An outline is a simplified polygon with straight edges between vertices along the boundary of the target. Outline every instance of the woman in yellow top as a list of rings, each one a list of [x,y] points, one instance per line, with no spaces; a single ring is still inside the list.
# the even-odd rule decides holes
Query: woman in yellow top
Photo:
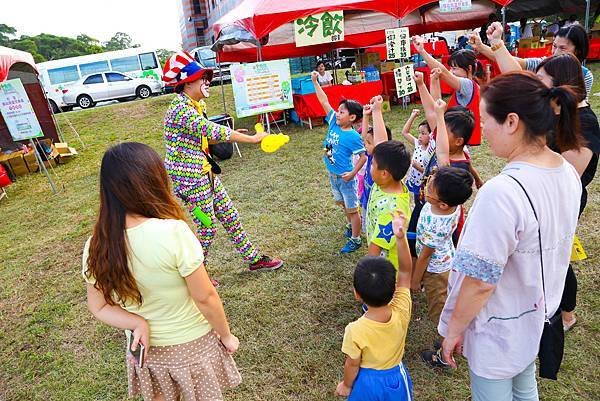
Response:
[[[100,174],[100,211],[92,236],[86,243],[83,256],[83,274],[87,284],[88,307],[96,318],[116,328],[133,331],[133,341],[127,352],[129,395],[141,394],[145,400],[160,400],[199,399],[222,400],[222,388],[237,386],[242,380],[231,356],[239,347],[239,340],[231,333],[219,295],[211,283],[203,264],[203,248],[185,222],[183,212],[172,194],[166,170],[159,155],[148,146],[140,143],[123,143],[109,149],[103,157]],[[142,343],[145,349],[141,357],[135,358],[130,351],[136,351]]]

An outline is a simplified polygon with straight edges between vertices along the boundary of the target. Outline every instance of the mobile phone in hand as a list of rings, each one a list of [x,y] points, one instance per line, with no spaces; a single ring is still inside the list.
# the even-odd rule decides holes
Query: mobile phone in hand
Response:
[[[139,368],[141,368],[143,364],[144,351],[145,347],[141,342],[138,342],[138,345],[135,351],[131,351],[131,346],[133,342],[133,332],[129,330],[126,330],[127,342],[127,352],[131,354],[134,358]]]

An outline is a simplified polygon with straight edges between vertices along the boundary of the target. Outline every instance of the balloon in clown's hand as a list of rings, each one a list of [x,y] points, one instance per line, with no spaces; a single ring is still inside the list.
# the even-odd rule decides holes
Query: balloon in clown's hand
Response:
[[[261,148],[264,152],[268,153],[272,153],[276,151],[290,140],[289,136],[281,133],[277,134],[270,134],[263,138],[261,142]],[[264,126],[260,123],[255,124],[255,129],[257,133],[264,133]]]

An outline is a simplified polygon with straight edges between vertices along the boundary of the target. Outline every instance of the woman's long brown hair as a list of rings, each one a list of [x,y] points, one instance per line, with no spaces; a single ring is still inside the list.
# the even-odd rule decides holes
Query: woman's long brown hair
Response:
[[[185,215],[172,193],[170,183],[162,160],[154,150],[145,144],[126,141],[107,150],[103,157],[100,172],[100,208],[90,245],[87,263],[87,275],[95,279],[94,287],[103,293],[104,298],[110,306],[128,301],[142,305],[142,297],[129,267],[129,252],[125,229],[126,215],[130,214],[159,219],[185,219]]]

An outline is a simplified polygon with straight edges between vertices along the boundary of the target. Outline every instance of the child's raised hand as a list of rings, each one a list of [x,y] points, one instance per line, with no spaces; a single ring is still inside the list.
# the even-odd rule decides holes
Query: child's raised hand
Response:
[[[411,116],[412,116],[416,117],[420,115],[420,110],[418,109],[413,109],[411,112]]]
[[[424,74],[420,71],[414,71],[413,77],[417,85],[423,84],[424,82]]]
[[[313,83],[317,83],[318,76],[318,72],[314,71],[312,71],[311,74],[311,79]]]
[[[405,228],[406,218],[405,214],[401,211],[397,211],[392,213],[392,226],[394,235],[399,239],[400,239],[404,238],[405,234]]]
[[[436,67],[431,70],[431,75],[430,73],[431,79],[439,79],[442,73],[442,71],[440,68]]]
[[[368,104],[363,105],[363,116],[370,116],[372,113],[372,106],[369,102]]]
[[[499,22],[493,22],[488,28],[486,32],[488,39],[489,43],[492,44],[502,40],[502,35],[504,30],[501,23]]]
[[[335,392],[335,394],[336,396],[347,397],[350,395],[351,389],[345,385],[343,381],[341,381],[337,386]]]
[[[445,112],[447,104],[442,99],[438,99],[435,103],[435,110],[439,115],[441,112],[442,116]]]
[[[424,51],[424,41],[423,37],[419,35],[416,35],[411,38],[411,40],[413,45],[417,51],[417,52],[421,53],[420,52]]]
[[[381,95],[377,95],[371,99],[371,108],[372,112],[379,111],[381,111],[382,110],[383,98]]]
[[[484,45],[478,32],[472,32],[469,36],[469,43],[474,50],[480,53]]]

